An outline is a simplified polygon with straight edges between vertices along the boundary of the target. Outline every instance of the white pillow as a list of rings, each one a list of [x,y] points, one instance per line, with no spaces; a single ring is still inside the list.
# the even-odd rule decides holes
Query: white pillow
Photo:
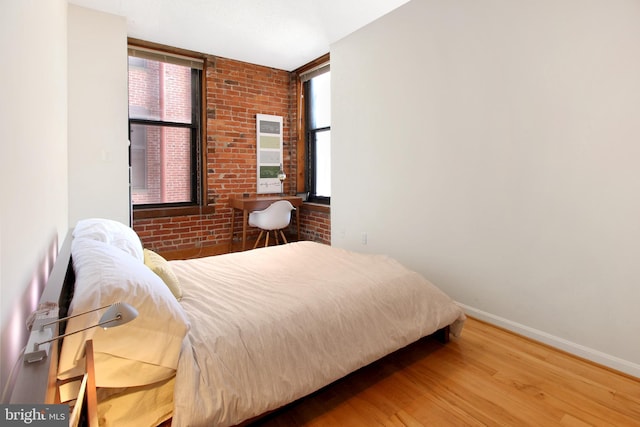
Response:
[[[87,339],[93,339],[96,365],[96,385],[100,387],[128,387],[149,384],[168,378],[175,374],[182,342],[190,326],[187,317],[179,303],[161,279],[141,262],[122,251],[101,241],[86,239],[74,239],[72,243],[72,258],[76,279],[74,295],[70,307],[69,316],[121,301],[128,303],[137,309],[139,316],[129,323],[105,330],[99,326],[64,338],[59,365],[59,379],[65,379],[84,373],[84,344]],[[97,323],[105,310],[95,312],[70,319],[65,331],[72,332]]]
[[[139,260],[144,262],[143,246],[137,233],[131,228],[117,221],[103,218],[90,218],[78,221],[73,231],[73,236],[75,239],[86,238],[107,243],[120,249],[130,254]]]

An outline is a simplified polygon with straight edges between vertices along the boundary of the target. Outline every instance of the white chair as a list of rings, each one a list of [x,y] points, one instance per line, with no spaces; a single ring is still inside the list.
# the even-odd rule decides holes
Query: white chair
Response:
[[[278,234],[279,232],[285,244],[287,242],[286,238],[282,230],[289,225],[291,218],[291,211],[296,208],[287,200],[280,200],[273,203],[263,210],[258,211],[254,211],[249,214],[248,222],[250,226],[256,227],[261,229],[259,236],[255,243],[254,248],[256,248],[264,233],[266,232],[265,247],[269,245],[269,235],[270,231],[274,232],[276,243],[279,243]]]

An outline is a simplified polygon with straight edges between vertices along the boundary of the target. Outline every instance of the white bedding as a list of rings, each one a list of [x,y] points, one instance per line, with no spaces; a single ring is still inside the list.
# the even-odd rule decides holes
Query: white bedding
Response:
[[[181,303],[191,322],[191,329],[185,339],[177,370],[174,397],[173,426],[224,426],[233,425],[298,399],[391,352],[449,325],[454,336],[459,335],[465,318],[461,309],[446,295],[420,275],[407,269],[389,257],[359,254],[312,242],[297,242],[290,244],[233,254],[169,263],[181,282],[184,296]]]

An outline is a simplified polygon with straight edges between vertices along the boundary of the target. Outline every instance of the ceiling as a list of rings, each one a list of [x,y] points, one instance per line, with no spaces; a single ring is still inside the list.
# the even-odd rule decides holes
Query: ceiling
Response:
[[[147,41],[290,71],[295,69],[329,52],[328,46],[410,0],[146,0],[68,0],[72,4],[126,17],[128,36]]]

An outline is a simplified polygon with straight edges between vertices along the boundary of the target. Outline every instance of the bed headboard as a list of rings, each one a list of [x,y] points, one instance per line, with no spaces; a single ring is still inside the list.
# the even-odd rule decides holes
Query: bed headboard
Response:
[[[13,389],[9,403],[21,403],[40,404],[57,403],[58,398],[56,383],[58,358],[61,342],[57,341],[51,346],[50,355],[42,361],[26,364],[20,359],[15,369],[15,381]],[[66,317],[68,309],[73,293],[75,278],[71,257],[72,230],[70,230],[65,238],[50,274],[46,285],[38,303],[56,302],[59,308],[58,318]],[[64,333],[66,322],[61,322],[56,334]]]

